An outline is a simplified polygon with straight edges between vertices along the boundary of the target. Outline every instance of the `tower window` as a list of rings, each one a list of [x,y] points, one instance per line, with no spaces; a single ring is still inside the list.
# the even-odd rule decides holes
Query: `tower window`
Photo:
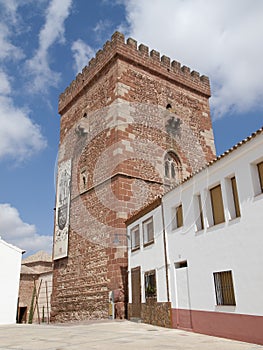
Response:
[[[170,182],[172,184],[178,183],[181,179],[181,164],[179,159],[177,155],[173,152],[169,152],[165,155],[164,164],[164,172],[166,183],[167,181]]]
[[[87,189],[88,181],[87,169],[85,168],[83,168],[80,173],[80,190],[81,192],[86,190]]]

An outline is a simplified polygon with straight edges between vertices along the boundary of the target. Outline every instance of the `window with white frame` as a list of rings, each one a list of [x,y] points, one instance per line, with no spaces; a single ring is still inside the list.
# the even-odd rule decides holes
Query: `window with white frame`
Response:
[[[231,185],[233,198],[234,207],[235,213],[234,211],[235,217],[239,217],[241,216],[239,203],[239,199],[237,187],[236,178],[234,176],[229,180],[231,181]]]
[[[148,298],[156,298],[157,296],[156,279],[156,274],[155,270],[153,270],[145,272],[144,276],[145,278],[145,297],[146,301]]]
[[[215,225],[221,223],[225,221],[224,209],[222,195],[221,186],[220,184],[210,189],[210,194],[212,210],[213,218],[213,224]]]
[[[196,231],[199,231],[204,229],[204,224],[203,209],[201,200],[201,196],[202,195],[198,194],[194,196],[194,203],[195,221]]]
[[[182,204],[181,204],[173,208],[172,209],[172,230],[174,230],[183,226],[183,209]]]
[[[234,219],[241,216],[239,201],[238,191],[236,177],[232,175],[225,179],[225,190],[227,202],[227,212],[230,220]]]
[[[144,221],[142,225],[143,227],[143,241],[144,245],[146,245],[154,242],[154,232],[153,217],[150,217],[150,218]]]
[[[255,196],[259,195],[263,193],[263,161],[261,160],[259,160],[252,163],[251,164],[251,170],[252,182]]]
[[[231,305],[235,306],[236,304],[235,297],[233,280],[232,275],[232,271],[224,271],[220,272],[217,272],[213,273],[214,279],[215,290],[216,298],[217,305]]]
[[[140,247],[140,232],[139,225],[135,226],[135,227],[131,229],[130,233],[131,241],[131,249],[134,250],[139,249]]]
[[[263,192],[263,161],[257,164],[258,175],[260,183],[261,192]]]

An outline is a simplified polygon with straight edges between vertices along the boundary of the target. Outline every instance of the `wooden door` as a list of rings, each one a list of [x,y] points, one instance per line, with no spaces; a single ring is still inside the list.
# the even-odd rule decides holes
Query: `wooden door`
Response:
[[[140,267],[137,267],[131,270],[132,295],[132,317],[136,318],[140,318],[141,316],[141,271]]]

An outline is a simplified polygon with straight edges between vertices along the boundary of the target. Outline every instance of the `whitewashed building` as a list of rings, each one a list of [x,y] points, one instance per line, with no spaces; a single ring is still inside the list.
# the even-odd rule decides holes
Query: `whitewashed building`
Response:
[[[0,303],[0,324],[12,324],[16,323],[17,307],[18,303],[19,283],[20,276],[21,262],[23,250],[20,249],[6,242],[0,238]]]
[[[170,327],[187,329],[202,333],[256,343],[263,344],[263,226],[263,130],[261,129],[232,148],[192,176],[132,217],[127,220],[127,234],[129,238],[129,318],[140,318],[145,322]]]

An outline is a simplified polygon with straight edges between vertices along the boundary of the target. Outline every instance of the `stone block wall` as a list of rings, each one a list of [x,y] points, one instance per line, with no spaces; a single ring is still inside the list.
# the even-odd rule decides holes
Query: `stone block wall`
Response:
[[[127,241],[124,221],[130,216],[170,188],[170,184],[164,177],[164,158],[167,151],[174,151],[180,160],[180,176],[173,185],[190,175],[215,157],[215,152],[208,100],[210,96],[209,79],[175,62],[153,50],[149,55],[147,46],[143,45],[138,46],[135,40],[129,38],[125,43],[123,34],[115,33],[104,46],[76,78],[60,97],[59,106],[61,121],[58,163],[72,159],[70,218],[68,256],[60,260],[55,260],[52,302],[52,320],[62,322],[74,319],[99,318],[108,317],[108,292],[122,287],[127,297]]]
[[[172,327],[171,320],[171,303],[169,302],[158,302],[154,299],[149,298],[146,302],[147,303],[142,303],[141,316],[141,318],[142,322],[147,323],[154,325],[170,328]]]

